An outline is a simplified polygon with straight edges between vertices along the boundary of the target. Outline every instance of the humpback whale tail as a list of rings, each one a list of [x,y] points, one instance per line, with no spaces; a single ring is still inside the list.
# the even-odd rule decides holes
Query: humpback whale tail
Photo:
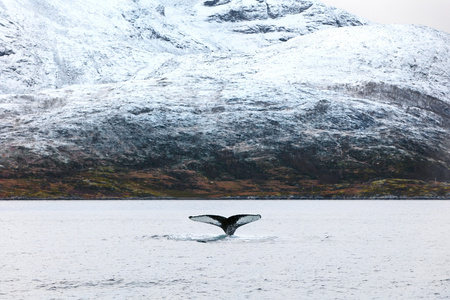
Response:
[[[217,226],[222,228],[227,235],[233,235],[237,228],[244,225],[261,219],[261,215],[257,214],[256,215],[246,214],[241,214],[239,215],[234,215],[227,218],[222,216],[214,215],[207,215],[191,216],[188,218],[194,221],[201,222]]]

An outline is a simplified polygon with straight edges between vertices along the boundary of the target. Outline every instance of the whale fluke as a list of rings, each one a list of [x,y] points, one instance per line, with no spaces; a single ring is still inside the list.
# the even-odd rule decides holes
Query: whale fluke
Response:
[[[257,214],[256,215],[246,214],[241,214],[239,215],[234,215],[227,218],[222,216],[214,215],[207,215],[191,216],[188,218],[194,221],[201,222],[217,226],[222,228],[227,235],[233,235],[237,228],[244,225],[261,219],[261,215]]]

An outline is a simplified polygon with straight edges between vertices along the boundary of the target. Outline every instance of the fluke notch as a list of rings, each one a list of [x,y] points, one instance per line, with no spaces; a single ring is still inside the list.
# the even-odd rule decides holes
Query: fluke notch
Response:
[[[201,222],[217,226],[223,229],[226,234],[230,236],[234,234],[237,228],[244,225],[261,219],[261,215],[257,214],[242,214],[238,215],[234,215],[227,218],[222,216],[214,215],[207,215],[191,216],[188,218],[194,221]]]

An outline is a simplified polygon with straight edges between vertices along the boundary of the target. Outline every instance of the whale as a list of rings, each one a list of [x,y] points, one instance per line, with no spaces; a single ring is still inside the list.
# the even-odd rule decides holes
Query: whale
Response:
[[[209,215],[189,216],[189,219],[195,221],[209,224],[217,226],[223,229],[225,233],[229,236],[233,235],[235,233],[236,229],[244,225],[261,219],[261,215],[257,214],[240,214],[238,215],[234,215],[227,218],[222,216],[216,215]]]

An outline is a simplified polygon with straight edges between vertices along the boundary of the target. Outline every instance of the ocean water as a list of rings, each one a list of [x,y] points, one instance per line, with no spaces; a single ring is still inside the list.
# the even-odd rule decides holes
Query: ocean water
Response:
[[[0,299],[303,299],[450,299],[450,201],[178,201],[0,201]],[[188,216],[209,213],[227,216],[244,213],[260,213],[263,219],[239,228],[234,236],[227,238],[219,227],[191,221]]]

